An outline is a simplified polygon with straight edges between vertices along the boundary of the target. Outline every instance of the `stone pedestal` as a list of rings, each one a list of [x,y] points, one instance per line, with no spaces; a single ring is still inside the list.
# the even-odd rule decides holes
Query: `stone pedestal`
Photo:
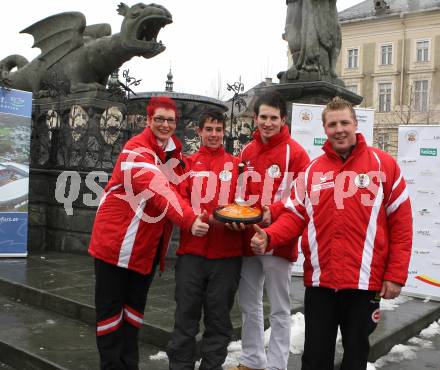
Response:
[[[35,99],[33,103],[29,205],[29,251],[51,250],[86,253],[96,210],[97,199],[101,190],[105,186],[124,143],[132,134],[133,129],[126,124],[126,105],[124,101],[105,92],[88,92],[63,96]],[[100,173],[99,178],[93,173]]]

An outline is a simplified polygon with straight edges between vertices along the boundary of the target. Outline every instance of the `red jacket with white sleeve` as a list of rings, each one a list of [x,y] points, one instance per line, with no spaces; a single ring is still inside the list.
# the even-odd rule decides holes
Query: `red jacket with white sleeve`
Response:
[[[234,202],[238,171],[239,159],[226,152],[222,146],[217,149],[212,149],[202,145],[199,151],[186,159],[186,169],[190,175],[181,185],[180,189],[182,197],[191,204],[195,212],[199,214],[206,210],[209,216],[212,216],[213,212],[217,207],[229,204]],[[242,255],[242,237],[240,232],[228,230],[224,223],[214,220],[210,217],[210,227],[207,235],[200,237],[192,235],[190,231],[181,230],[180,239],[180,245],[177,251],[177,255],[190,254],[206,257],[210,259],[238,257]]]
[[[291,138],[287,125],[284,125],[279,133],[270,138],[267,144],[263,143],[259,130],[254,133],[253,139],[242,151],[241,156],[241,160],[245,165],[245,170],[248,175],[246,186],[246,200],[251,201],[256,206],[269,205],[289,196],[293,180],[297,177],[299,172],[309,163],[309,158],[304,148]],[[292,238],[275,250],[268,253],[293,261],[298,257],[297,240]],[[244,256],[250,256],[254,255],[250,247],[250,241],[254,233],[253,227],[248,227],[244,232]]]
[[[357,133],[357,143],[349,157],[344,162],[327,141],[323,148],[325,153],[310,163],[303,174],[295,182],[291,197],[285,203],[284,210],[276,221],[265,230],[270,238],[270,249],[276,249],[289,237],[302,234],[302,247],[305,259],[304,266],[304,284],[308,287],[324,287],[334,289],[355,289],[379,291],[384,280],[404,285],[407,277],[412,244],[412,218],[410,200],[407,193],[405,181],[395,160],[388,154],[376,148],[368,147],[363,136]]]
[[[142,133],[130,139],[125,145],[117,160],[110,180],[104,190],[97,212],[93,228],[89,249],[91,255],[108,263],[133,270],[142,274],[147,274],[151,272],[154,259],[158,248],[160,248],[161,260],[160,267],[163,271],[165,258],[173,223],[185,229],[190,229],[196,217],[190,206],[180,196],[176,188],[169,180],[178,183],[178,176],[183,173],[181,166],[181,145],[176,137],[170,138],[165,152],[157,143],[156,139],[150,129],[146,128]],[[172,159],[166,162],[167,157]]]

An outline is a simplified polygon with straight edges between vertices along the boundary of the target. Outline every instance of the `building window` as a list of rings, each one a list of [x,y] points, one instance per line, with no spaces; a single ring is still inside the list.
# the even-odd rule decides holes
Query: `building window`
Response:
[[[356,94],[358,93],[358,89],[357,85],[348,85],[347,84],[346,89]]]
[[[378,88],[379,86],[379,112],[390,112],[391,110],[391,83],[379,83]]]
[[[392,63],[392,45],[390,44],[386,45],[382,45],[381,48],[381,65],[391,65]]]
[[[350,68],[358,68],[359,64],[358,62],[359,60],[359,49],[355,48],[353,48],[347,50],[347,67]]]
[[[389,133],[385,133],[383,132],[378,134],[378,148],[384,151],[388,151],[389,146],[390,142],[390,137]]]
[[[420,62],[425,62],[429,60],[429,40],[420,40],[422,41],[417,41],[416,45],[417,57],[417,61]]]
[[[413,105],[414,111],[421,112],[427,112],[428,110],[428,80],[417,80],[419,81],[414,81],[414,98]]]

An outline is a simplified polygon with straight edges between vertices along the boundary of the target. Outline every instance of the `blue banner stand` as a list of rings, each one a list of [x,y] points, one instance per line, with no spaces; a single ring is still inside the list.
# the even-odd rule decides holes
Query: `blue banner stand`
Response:
[[[0,257],[27,257],[28,211],[29,173],[31,128],[32,94],[28,92],[4,88],[0,88]]]

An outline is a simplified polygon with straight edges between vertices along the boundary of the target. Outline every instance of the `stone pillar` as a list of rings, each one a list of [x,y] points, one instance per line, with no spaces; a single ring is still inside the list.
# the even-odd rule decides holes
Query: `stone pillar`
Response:
[[[124,143],[132,134],[132,128],[126,125],[126,104],[120,99],[103,92],[88,92],[56,97],[35,99],[33,105],[29,206],[29,251],[53,250],[85,253],[86,252],[96,210],[97,193],[104,187],[110,175],[118,155]],[[93,173],[100,173],[99,178]]]

